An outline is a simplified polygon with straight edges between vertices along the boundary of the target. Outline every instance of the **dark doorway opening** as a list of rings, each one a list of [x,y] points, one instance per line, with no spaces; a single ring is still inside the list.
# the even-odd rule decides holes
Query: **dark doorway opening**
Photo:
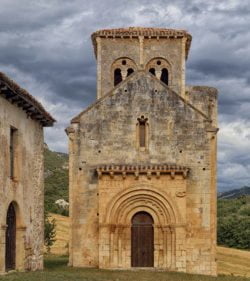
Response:
[[[139,212],[134,215],[132,219],[131,240],[131,263],[132,267],[154,267],[154,237],[153,218],[148,213],[144,212]]]
[[[7,227],[6,232],[6,241],[5,260],[5,267],[6,271],[14,270],[16,266],[16,216],[15,209],[13,204],[12,202],[9,206],[7,213],[6,223]]]

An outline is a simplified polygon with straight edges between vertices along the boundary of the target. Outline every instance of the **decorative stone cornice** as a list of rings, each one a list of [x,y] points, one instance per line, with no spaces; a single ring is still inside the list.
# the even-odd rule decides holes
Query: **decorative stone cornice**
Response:
[[[129,165],[125,164],[123,165],[119,164],[121,165],[101,165],[97,167],[96,168],[97,173],[99,178],[101,178],[103,174],[108,175],[112,178],[116,175],[122,175],[123,178],[126,178],[127,175],[134,175],[136,179],[138,179],[140,174],[141,175],[146,175],[149,180],[152,176],[156,176],[156,178],[158,178],[163,174],[168,174],[170,175],[172,179],[174,179],[176,174],[181,175],[182,175],[184,179],[188,176],[189,168],[183,166],[172,164],[161,164],[155,165],[151,164],[147,165]]]
[[[95,54],[97,57],[97,43],[98,45],[97,39],[100,38],[121,38],[126,39],[126,38],[130,39],[135,38],[143,38],[147,39],[154,38],[160,39],[158,38],[186,38],[186,59],[187,59],[191,43],[192,37],[187,31],[183,30],[174,29],[160,28],[155,28],[135,27],[130,27],[126,28],[106,29],[105,29],[94,32],[91,37],[94,48]]]

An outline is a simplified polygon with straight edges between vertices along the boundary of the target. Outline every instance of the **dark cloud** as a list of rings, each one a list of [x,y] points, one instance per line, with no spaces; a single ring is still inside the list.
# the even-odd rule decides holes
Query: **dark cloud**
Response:
[[[219,117],[220,123],[219,142],[218,181],[220,190],[250,184],[250,140],[250,39],[250,8],[248,0],[212,0],[208,1],[198,0],[185,1],[181,0],[172,1],[168,0],[137,0],[133,1],[97,0],[88,1],[84,0],[52,0],[48,1],[16,0],[1,0],[0,19],[0,68],[40,100],[58,121],[57,126],[45,130],[46,141],[53,150],[67,151],[67,140],[64,130],[70,119],[96,99],[96,64],[90,36],[96,29],[129,26],[151,26],[187,29],[194,36],[187,65],[187,84],[206,85],[217,87],[219,91]]]

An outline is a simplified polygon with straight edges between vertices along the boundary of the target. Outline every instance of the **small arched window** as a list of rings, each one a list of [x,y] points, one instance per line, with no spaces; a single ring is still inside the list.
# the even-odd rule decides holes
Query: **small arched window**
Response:
[[[149,72],[155,76],[155,68],[151,68],[150,67]]]
[[[122,80],[122,78],[121,69],[117,68],[116,70],[115,68],[114,75],[114,86],[115,86],[121,82]]]
[[[133,73],[135,71],[131,68],[130,67],[127,71],[127,77]]]
[[[146,147],[146,141],[147,131],[146,124],[147,126],[147,121],[148,119],[143,116],[141,116],[141,118],[136,119],[138,120],[139,130],[139,147],[144,148]]]
[[[161,77],[160,80],[167,85],[168,85],[168,70],[165,68],[163,68],[161,73]]]

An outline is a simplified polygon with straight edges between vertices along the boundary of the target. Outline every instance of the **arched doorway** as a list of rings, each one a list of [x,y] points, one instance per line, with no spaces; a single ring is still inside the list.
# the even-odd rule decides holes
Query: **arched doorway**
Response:
[[[154,237],[153,218],[146,212],[139,212],[134,215],[132,219],[131,240],[131,263],[132,267],[154,267]]]
[[[11,203],[8,208],[6,222],[7,226],[6,233],[6,241],[5,260],[5,265],[6,271],[12,270],[15,269],[16,265],[16,214],[14,205]]]

